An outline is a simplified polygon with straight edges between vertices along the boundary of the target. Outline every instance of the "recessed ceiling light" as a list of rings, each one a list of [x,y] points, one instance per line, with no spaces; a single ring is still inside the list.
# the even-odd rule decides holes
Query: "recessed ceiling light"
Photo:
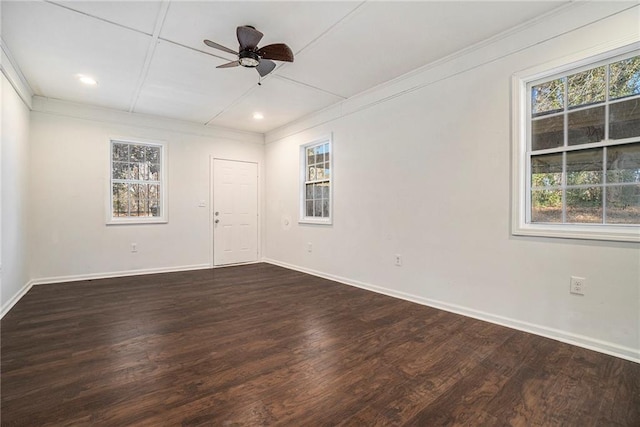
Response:
[[[76,76],[78,77],[79,81],[87,85],[97,85],[97,81],[89,76],[81,75]]]
[[[253,115],[253,118],[257,120],[260,120],[264,118],[264,116],[263,114],[259,112],[255,112]]]

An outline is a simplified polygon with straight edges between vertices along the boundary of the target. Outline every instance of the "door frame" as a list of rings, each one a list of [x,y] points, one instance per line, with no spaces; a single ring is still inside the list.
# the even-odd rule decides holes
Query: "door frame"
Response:
[[[209,210],[208,214],[209,232],[209,263],[211,268],[221,268],[236,265],[259,263],[262,259],[262,208],[261,191],[262,187],[260,177],[260,162],[256,161],[244,160],[233,158],[219,157],[214,155],[210,155],[209,162]],[[255,164],[257,173],[256,177],[257,203],[257,234],[256,238],[257,252],[257,261],[237,264],[228,264],[217,266],[214,263],[214,196],[214,160],[219,160],[236,162],[249,163]]]

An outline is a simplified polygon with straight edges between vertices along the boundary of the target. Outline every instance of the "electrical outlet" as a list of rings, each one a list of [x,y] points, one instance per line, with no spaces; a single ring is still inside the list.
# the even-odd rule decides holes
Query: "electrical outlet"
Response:
[[[400,254],[396,254],[394,255],[395,259],[395,265],[398,266],[402,266],[402,256]]]
[[[307,245],[307,252],[311,253],[313,249],[313,246],[311,242],[308,242]]]
[[[584,295],[585,291],[585,287],[586,279],[581,277],[571,276],[570,285],[570,293],[578,295]]]
[[[132,253],[136,253],[137,251],[137,243],[132,243],[131,246],[131,251]]]

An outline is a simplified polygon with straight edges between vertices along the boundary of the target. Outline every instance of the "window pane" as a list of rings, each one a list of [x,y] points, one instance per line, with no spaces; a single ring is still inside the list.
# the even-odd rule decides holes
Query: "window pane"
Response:
[[[640,143],[626,145],[613,147],[608,147],[607,152],[607,182],[611,183],[628,182],[640,182]]]
[[[324,161],[324,148],[323,144],[318,146],[314,147],[315,157],[314,163],[323,163]]]
[[[570,109],[576,107],[605,101],[606,73],[606,66],[600,67],[584,71],[567,77],[568,103]]]
[[[566,155],[567,185],[578,185],[601,184],[603,175],[603,149],[591,149],[569,152]]]
[[[324,175],[325,179],[329,179],[330,177],[330,164],[329,162],[325,162],[324,167]]]
[[[145,149],[145,158],[148,163],[152,163],[159,164],[160,162],[160,147],[151,146],[147,146],[143,149]]]
[[[569,106],[573,107],[605,101],[605,96],[606,78],[605,65],[597,68],[592,69],[569,76],[567,80],[568,88],[568,98]]]
[[[121,183],[114,183],[112,187],[113,200],[112,211],[114,217],[119,216],[126,216],[128,213],[128,201],[127,184]]]
[[[307,162],[307,166],[313,164],[315,159],[313,147],[311,147],[306,149],[307,156],[307,160],[305,161]]]
[[[320,164],[316,169],[316,179],[320,180],[323,179],[324,179],[324,169],[323,164]]]
[[[139,166],[141,165],[137,163],[130,163],[129,166],[129,179],[136,180],[140,179]]]
[[[635,99],[631,100],[610,104],[610,118],[609,139],[620,139],[638,136],[640,136],[640,99]]]
[[[306,202],[306,207],[305,216],[310,217],[314,216],[313,215],[313,201],[311,200],[307,201]]]
[[[625,60],[614,63],[610,65],[610,100],[633,95],[640,94],[640,56],[636,56]]]
[[[140,197],[138,200],[138,208],[140,212],[140,216],[149,216],[149,201],[150,200],[145,197],[146,191],[145,191],[140,190]]]
[[[322,201],[320,200],[315,200],[314,203],[314,216],[317,217],[322,217]]]
[[[321,199],[322,197],[322,184],[314,184],[314,198],[317,199]]]
[[[572,223],[602,223],[602,187],[587,187],[589,188],[571,189],[567,189],[566,194],[566,221]]]
[[[149,185],[149,210],[152,216],[160,216],[161,212],[160,211],[160,185],[155,184]]]
[[[130,158],[132,162],[139,162],[144,161],[145,153],[145,147],[140,145],[132,145],[134,144],[130,145]]]
[[[531,100],[532,98],[532,115],[535,116],[556,112],[564,109],[564,79],[558,79],[543,84],[532,87]]]
[[[627,185],[623,186],[611,186],[607,187],[607,209],[606,222],[613,224],[640,224],[640,185]]]
[[[562,190],[533,190],[531,196],[532,207],[531,218],[531,222],[536,223],[558,223],[562,222]]]
[[[115,179],[127,179],[128,177],[129,163],[117,162],[114,161],[112,165],[112,178]]]
[[[312,181],[316,179],[316,168],[312,166],[311,165],[308,169],[307,180]]]
[[[129,159],[129,145],[120,143],[113,143],[112,152],[112,160],[117,161],[127,162]]]
[[[322,203],[322,215],[324,218],[328,218],[329,216],[329,201],[327,200],[323,200]]]
[[[140,180],[148,180],[149,178],[149,163],[144,162],[146,163],[138,163],[139,177]]]
[[[129,198],[130,216],[140,216],[139,192],[139,184],[129,184]]]
[[[568,145],[574,145],[604,141],[605,121],[605,106],[572,112],[568,114]]]
[[[150,166],[149,164],[149,174],[148,179],[154,181],[159,181],[160,179],[160,165],[155,164],[151,164]]]
[[[532,156],[531,161],[531,187],[540,187],[559,186],[562,182],[562,153],[550,154],[546,155]]]
[[[532,130],[532,139],[531,143],[532,151],[559,147],[564,145],[564,116],[555,116],[553,117],[536,120],[531,122]]]
[[[305,198],[306,200],[310,200],[313,199],[313,185],[311,184],[306,184],[305,187]]]
[[[324,183],[322,187],[322,198],[325,199],[329,199],[330,197],[330,188],[328,183]]]

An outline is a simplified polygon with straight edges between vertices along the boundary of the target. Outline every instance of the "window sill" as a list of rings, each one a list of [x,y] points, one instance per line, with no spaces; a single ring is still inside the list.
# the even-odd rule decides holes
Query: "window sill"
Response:
[[[332,220],[330,219],[313,219],[303,218],[298,221],[299,224],[314,225],[332,225]]]
[[[513,235],[545,237],[590,240],[612,241],[625,242],[635,242],[640,243],[640,226],[636,225],[603,225],[595,224],[591,225],[587,224],[575,225],[557,224],[518,224],[513,230]]]
[[[136,218],[134,219],[126,219],[110,220],[106,222],[106,226],[115,225],[134,225],[155,224],[165,224],[169,221],[165,218],[143,219]]]

